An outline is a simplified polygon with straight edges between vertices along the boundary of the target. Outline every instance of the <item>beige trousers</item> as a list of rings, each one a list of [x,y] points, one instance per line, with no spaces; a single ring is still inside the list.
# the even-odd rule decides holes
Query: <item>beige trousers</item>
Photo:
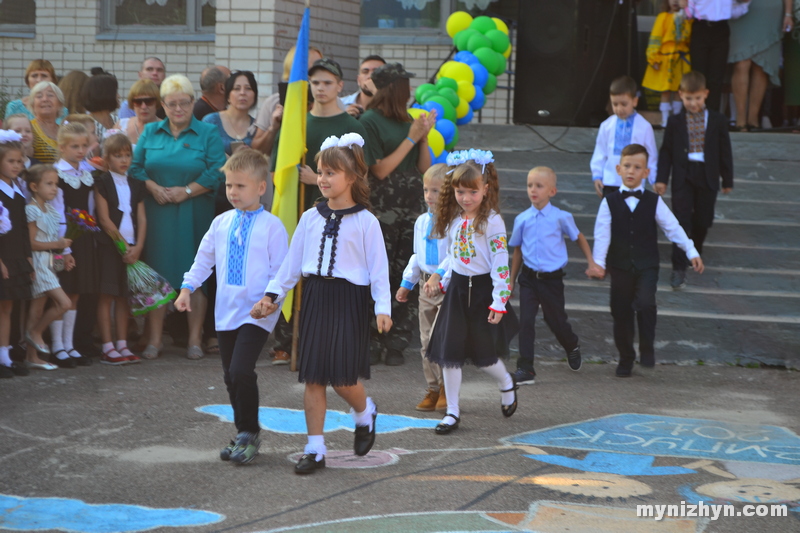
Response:
[[[440,293],[433,298],[427,297],[420,287],[419,302],[419,322],[422,362],[423,372],[429,388],[435,391],[439,391],[442,380],[442,372],[439,365],[428,360],[425,356],[437,315],[443,301],[444,295]]]

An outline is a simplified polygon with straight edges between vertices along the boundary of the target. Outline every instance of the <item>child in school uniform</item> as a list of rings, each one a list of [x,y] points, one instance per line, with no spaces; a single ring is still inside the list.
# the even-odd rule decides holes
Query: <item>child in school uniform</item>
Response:
[[[507,240],[505,225],[499,213],[499,183],[492,153],[479,150],[470,150],[449,154],[448,166],[454,167],[446,180],[438,204],[433,235],[447,238],[449,243],[447,255],[438,269],[425,284],[424,289],[430,298],[441,291],[446,291],[429,343],[427,357],[441,366],[447,395],[446,417],[434,428],[437,434],[447,434],[458,428],[460,421],[460,389],[463,365],[469,360],[496,380],[501,393],[501,412],[506,417],[512,416],[517,408],[517,386],[499,358],[496,340],[503,332],[499,324],[507,312],[506,304],[511,294],[509,275]],[[447,286],[439,283],[450,278]]]
[[[274,279],[269,283],[264,298],[252,308],[252,317],[259,318],[274,313],[300,277],[304,277],[300,315],[299,358],[299,381],[305,383],[304,405],[308,432],[308,443],[295,469],[296,474],[310,474],[325,466],[326,449],[323,432],[327,402],[326,386],[331,385],[336,393],[350,405],[355,421],[354,451],[356,455],[366,455],[374,444],[377,408],[359,379],[369,379],[370,296],[375,303],[374,310],[379,331],[386,332],[392,327],[388,260],[379,221],[369,210],[369,188],[363,150],[364,139],[356,133],[348,133],[339,138],[332,136],[324,141],[315,159],[318,171],[317,183],[326,200],[305,212],[300,218],[287,255]]]
[[[663,195],[672,174],[672,209],[681,226],[692,239],[697,250],[701,254],[708,231],[713,223],[716,198],[721,188],[723,194],[731,193],[733,186],[733,157],[726,117],[720,113],[706,108],[705,103],[708,93],[704,75],[696,70],[684,75],[681,81],[679,93],[684,106],[683,112],[669,119],[664,135],[659,157],[656,182],[653,190]],[[670,283],[673,290],[685,288],[688,263],[679,246],[673,245],[672,254],[672,273]]]
[[[50,327],[52,347],[57,358],[62,360],[65,354],[73,358],[78,365],[87,366],[91,364],[91,360],[76,350],[73,344],[78,302],[81,295],[96,295],[98,286],[98,276],[94,234],[85,233],[73,241],[70,251],[65,250],[65,264],[75,267],[61,271],[59,277],[61,286],[72,302],[72,307],[64,313],[63,319],[54,321]],[[61,157],[54,166],[59,176],[59,194],[51,203],[62,215],[62,223],[66,221],[66,211],[74,209],[83,210],[94,216],[94,179],[91,172],[92,168],[84,160],[91,142],[89,131],[81,123],[74,121],[59,127],[58,140],[59,150]],[[91,323],[96,320],[96,309],[92,309]]]
[[[431,166],[423,176],[423,192],[428,211],[417,218],[414,228],[414,251],[404,272],[401,285],[396,294],[396,300],[402,303],[408,301],[408,295],[418,282],[423,285],[436,270],[447,253],[450,244],[445,238],[435,239],[431,235],[435,222],[436,205],[448,170],[447,164],[440,163]],[[415,408],[420,411],[446,410],[446,396],[440,367],[425,357],[432,329],[444,296],[439,293],[430,299],[421,289],[419,296],[419,324],[423,372],[428,385],[426,396]]]
[[[621,181],[615,167],[619,162],[622,149],[629,144],[636,143],[644,145],[650,155],[649,167],[651,171],[651,185],[654,181],[657,164],[657,150],[652,125],[635,111],[638,103],[636,82],[627,75],[614,79],[610,87],[610,101],[614,114],[604,121],[599,127],[594,151],[590,164],[593,182],[596,193],[601,198],[619,189]]]
[[[69,247],[73,241],[59,236],[60,214],[52,204],[59,190],[58,185],[59,175],[52,165],[36,165],[27,171],[26,178],[32,199],[25,209],[35,272],[32,287],[32,300],[30,304],[25,336],[27,346],[26,363],[28,367],[44,370],[54,370],[59,367],[64,368],[76,368],[77,362],[67,354],[56,353],[43,342],[42,333],[52,322],[62,316],[71,305],[71,301],[59,284],[59,280],[52,268],[52,253]],[[48,358],[52,352],[55,356],[55,365],[39,357]],[[45,309],[48,298],[53,301],[53,305]],[[71,269],[72,265],[67,263],[66,268]]]
[[[643,368],[655,367],[654,345],[656,320],[656,295],[659,267],[659,261],[657,228],[660,227],[667,237],[684,251],[696,272],[703,273],[704,265],[695,247],[661,197],[656,193],[644,190],[643,182],[650,173],[647,164],[648,152],[642,145],[633,144],[624,148],[617,169],[623,184],[618,191],[609,195],[601,201],[594,230],[594,265],[587,270],[587,275],[602,279],[607,271],[611,275],[610,303],[615,343],[620,355],[616,377],[630,377],[636,356],[634,345],[634,320],[638,323],[640,363]]]
[[[143,199],[147,192],[142,181],[129,177],[127,173],[132,160],[132,146],[128,137],[121,133],[109,135],[103,145],[103,157],[110,170],[99,174],[95,180],[94,196],[98,222],[103,231],[98,237],[98,263],[100,279],[97,312],[97,321],[100,329],[102,344],[101,364],[118,365],[138,363],[142,360],[127,347],[127,338],[130,310],[128,300],[128,285],[126,265],[135,263],[140,257],[146,233],[146,217]],[[121,236],[127,247],[125,255],[120,254],[109,233]],[[112,302],[114,306],[114,319],[116,340],[114,344],[112,333]]]
[[[198,290],[216,267],[217,283],[215,321],[225,382],[234,414],[237,436],[220,453],[220,459],[237,464],[250,463],[260,448],[258,413],[259,399],[255,366],[258,358],[279,316],[251,316],[251,310],[263,297],[265,287],[274,277],[288,249],[288,235],[280,220],[261,206],[260,198],[266,190],[270,164],[264,155],[254,149],[244,148],[234,153],[224,166],[226,197],[234,208],[216,217],[201,242],[192,267],[184,276],[180,294],[175,303],[177,311],[190,311],[191,292]]]
[[[14,308],[20,308],[23,302],[31,299],[31,274],[33,273],[31,247],[25,210],[26,202],[22,192],[17,186],[17,181],[24,168],[24,149],[21,135],[12,130],[0,130],[0,201],[3,207],[3,216],[11,224],[0,237],[0,264],[3,272],[0,278],[0,378],[10,378],[27,375],[29,371],[25,365],[11,359],[12,343],[12,331]],[[18,327],[20,318],[16,320]]]
[[[527,179],[527,190],[532,207],[517,216],[509,245],[514,247],[511,265],[511,280],[512,292],[519,274],[520,298],[520,322],[519,345],[520,355],[514,375],[517,384],[533,384],[535,379],[534,360],[535,321],[540,305],[546,322],[566,352],[569,366],[574,371],[580,370],[582,362],[579,338],[572,330],[565,309],[563,270],[568,260],[565,238],[576,241],[591,267],[594,263],[589,245],[585,237],[578,229],[571,214],[552,205],[549,200],[557,193],[557,176],[550,167],[535,167],[529,173]]]

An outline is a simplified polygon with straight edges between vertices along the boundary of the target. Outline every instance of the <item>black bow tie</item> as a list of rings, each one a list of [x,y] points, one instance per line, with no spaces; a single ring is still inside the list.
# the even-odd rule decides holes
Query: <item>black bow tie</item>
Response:
[[[621,192],[623,199],[625,199],[631,196],[635,197],[640,200],[642,200],[641,199],[643,195],[643,191],[639,190],[634,191],[628,190],[624,190],[626,191],[621,191]]]

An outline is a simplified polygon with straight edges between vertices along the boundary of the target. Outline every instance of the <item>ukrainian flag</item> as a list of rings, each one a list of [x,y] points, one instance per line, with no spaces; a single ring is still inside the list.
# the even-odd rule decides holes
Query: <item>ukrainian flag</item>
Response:
[[[303,163],[306,152],[306,120],[308,109],[308,69],[309,25],[310,11],[306,6],[298,35],[293,63],[286,94],[275,168],[274,183],[275,188],[272,211],[283,223],[290,237],[296,228],[299,217],[299,200],[298,196],[299,182],[298,165]],[[288,321],[292,315],[293,292],[286,297],[283,307],[283,313]]]

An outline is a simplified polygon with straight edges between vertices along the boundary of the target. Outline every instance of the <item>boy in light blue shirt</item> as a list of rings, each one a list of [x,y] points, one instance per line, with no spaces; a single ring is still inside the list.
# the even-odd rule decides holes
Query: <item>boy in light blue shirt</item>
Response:
[[[557,178],[555,172],[547,167],[535,167],[529,173],[527,179],[527,192],[533,206],[516,217],[509,245],[514,247],[511,268],[511,280],[512,292],[519,274],[520,296],[520,330],[519,337],[520,355],[514,377],[517,384],[534,384],[535,375],[534,366],[535,319],[540,305],[545,320],[566,352],[570,368],[576,372],[581,366],[581,354],[578,336],[572,331],[565,309],[563,270],[568,261],[565,238],[576,241],[587,259],[590,269],[595,263],[587,241],[577,227],[571,214],[552,205],[549,200],[557,193]]]

